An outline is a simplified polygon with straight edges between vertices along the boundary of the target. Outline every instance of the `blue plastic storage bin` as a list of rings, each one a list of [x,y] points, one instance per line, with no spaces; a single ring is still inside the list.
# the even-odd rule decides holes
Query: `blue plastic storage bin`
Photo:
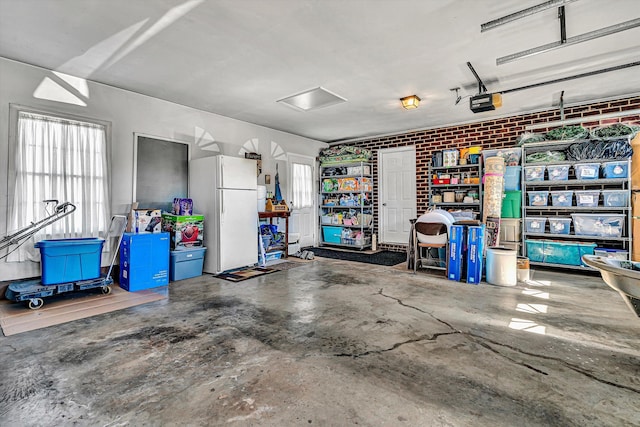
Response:
[[[548,217],[549,225],[549,229],[551,234],[570,234],[570,230],[572,219],[570,218],[558,218]]]
[[[527,256],[531,262],[544,262],[544,249],[543,240],[525,240],[526,252]]]
[[[170,253],[170,281],[176,281],[196,277],[202,275],[204,256],[206,248],[202,247],[203,248],[196,248],[172,251]]]
[[[603,206],[608,207],[624,207],[628,206],[628,202],[629,192],[626,190],[602,190],[603,200]]]
[[[43,240],[33,245],[41,251],[41,281],[43,285],[59,284],[69,282],[94,279],[100,277],[101,257],[104,240],[97,238],[82,238],[78,239],[63,239]]]
[[[599,179],[600,163],[585,163],[579,164],[574,165],[576,179],[581,180],[588,180]]]
[[[600,190],[575,190],[576,202],[576,206],[583,207],[597,207],[599,204]]]
[[[521,170],[521,166],[506,166],[504,176],[504,191],[516,191],[520,190]]]
[[[526,217],[525,220],[525,229],[527,233],[545,233],[546,224],[547,218],[545,217]]]
[[[529,206],[548,206],[548,197],[549,191],[529,191],[528,196]]]
[[[628,178],[628,161],[615,161],[611,162],[603,162],[603,173],[605,178]]]
[[[322,226],[323,234],[323,238],[324,242],[329,243],[341,244],[341,237],[342,227],[328,226]]]
[[[544,181],[545,167],[544,165],[536,165],[534,166],[524,166],[525,172],[525,181]]]
[[[552,206],[559,207],[567,207],[572,206],[573,200],[573,191],[569,190],[564,191],[551,191]]]
[[[160,233],[148,233],[142,234],[124,233],[120,247],[120,271],[119,284],[121,288],[131,292],[165,285],[169,284],[169,255],[170,235],[167,231]]]
[[[553,181],[568,180],[569,165],[547,165],[548,180]]]

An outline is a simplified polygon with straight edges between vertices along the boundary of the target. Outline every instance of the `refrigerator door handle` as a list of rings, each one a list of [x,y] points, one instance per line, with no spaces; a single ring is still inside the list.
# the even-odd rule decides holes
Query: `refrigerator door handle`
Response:
[[[223,215],[225,211],[224,206],[224,192],[221,192],[220,195],[221,215]]]

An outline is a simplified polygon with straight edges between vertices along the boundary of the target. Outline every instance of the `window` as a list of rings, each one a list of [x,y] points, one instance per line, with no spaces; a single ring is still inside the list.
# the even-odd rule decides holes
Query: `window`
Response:
[[[292,165],[292,179],[293,185],[292,184],[293,191],[292,200],[295,208],[300,208],[313,207],[313,189],[312,166],[304,164],[294,163]]]
[[[19,110],[17,114],[17,128],[15,134],[15,179],[12,209],[10,216],[10,230],[23,229],[33,222],[46,217],[44,200],[57,199],[60,203],[69,202],[76,206],[76,212],[39,231],[32,238],[34,242],[44,239],[58,238],[103,237],[107,234],[109,211],[109,188],[107,160],[107,125],[57,117],[29,111]],[[28,241],[8,257],[10,261],[40,260],[39,254]]]

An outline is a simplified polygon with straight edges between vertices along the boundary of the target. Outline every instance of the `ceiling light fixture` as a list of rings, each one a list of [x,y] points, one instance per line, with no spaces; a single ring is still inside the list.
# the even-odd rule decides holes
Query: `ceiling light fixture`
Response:
[[[409,95],[411,96],[404,97],[400,99],[402,103],[403,108],[408,109],[417,109],[421,100],[417,95]]]

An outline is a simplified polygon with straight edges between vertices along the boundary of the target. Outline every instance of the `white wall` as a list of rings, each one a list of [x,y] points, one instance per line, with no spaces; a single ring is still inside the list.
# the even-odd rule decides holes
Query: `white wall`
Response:
[[[82,106],[60,101],[60,94],[69,95],[64,89],[54,90],[51,95],[39,95],[47,88],[56,88],[55,81],[65,83],[51,71],[5,59],[0,57],[0,160],[0,237],[7,235],[7,218],[13,190],[13,177],[8,177],[9,153],[9,107],[11,103],[55,112],[87,117],[111,122],[111,193],[113,213],[124,213],[133,200],[133,174],[134,132],[186,142],[191,146],[191,158],[213,155],[214,151],[203,150],[202,146],[217,149],[224,154],[238,156],[244,145],[247,151],[256,151],[263,156],[263,173],[259,178],[259,184],[264,183],[264,174],[271,174],[270,190],[274,189],[275,164],[278,163],[281,186],[285,195],[287,181],[286,152],[315,157],[328,144],[209,113],[128,91],[88,81],[70,82],[87,95],[81,97],[87,105]],[[6,263],[3,259],[0,263],[0,281],[39,275],[39,263]]]

